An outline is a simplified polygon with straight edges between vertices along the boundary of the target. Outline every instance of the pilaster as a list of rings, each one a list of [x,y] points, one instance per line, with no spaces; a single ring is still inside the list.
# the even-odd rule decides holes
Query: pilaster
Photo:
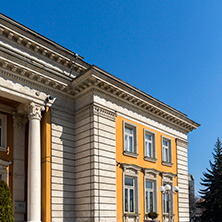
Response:
[[[188,143],[186,140],[182,140],[178,138],[176,139],[177,151],[177,170],[178,186],[180,189],[180,191],[178,193],[178,203],[179,221],[181,222],[185,222],[189,221],[189,200],[188,181],[188,162],[187,149]]]
[[[15,220],[18,221],[24,221],[24,215],[26,210],[25,195],[25,179],[26,175],[25,170],[25,127],[27,120],[24,115],[19,114],[17,113],[13,113],[13,142],[14,140],[13,149],[13,183],[15,184],[13,187],[13,192],[14,210]]]

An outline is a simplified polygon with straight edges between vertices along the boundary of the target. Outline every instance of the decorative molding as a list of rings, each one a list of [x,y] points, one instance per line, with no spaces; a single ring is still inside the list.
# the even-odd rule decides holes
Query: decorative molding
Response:
[[[74,114],[76,121],[76,122],[86,118],[94,115],[101,116],[105,118],[109,119],[113,121],[115,121],[115,119],[117,115],[115,111],[107,109],[97,105],[92,104],[86,107],[85,107]]]
[[[160,172],[161,174],[161,172],[155,169],[149,168],[144,168],[143,171],[144,169],[144,173],[145,175],[150,174],[158,175]]]
[[[170,180],[168,179],[172,180],[173,178],[177,176],[177,175],[170,172],[161,172],[162,178],[164,180]]]
[[[48,59],[52,60],[52,61],[69,68],[71,69],[73,65],[75,58],[74,54],[72,59],[71,59],[45,46],[44,46],[38,42],[35,41],[7,27],[2,24],[1,23],[0,30],[0,35],[16,43],[17,44],[21,45],[34,52],[40,54]],[[78,55],[79,61],[75,61],[75,65],[74,69],[78,75],[85,71],[87,69],[89,65],[81,60],[84,58]]]
[[[137,174],[142,168],[142,167],[132,164],[121,163],[121,165],[123,169],[124,172],[128,173]]]
[[[41,111],[44,111],[45,110],[44,106],[40,106],[36,104],[33,102],[32,101],[29,105],[29,111],[28,116],[29,120],[33,119],[37,119],[40,120],[42,116],[41,115]]]

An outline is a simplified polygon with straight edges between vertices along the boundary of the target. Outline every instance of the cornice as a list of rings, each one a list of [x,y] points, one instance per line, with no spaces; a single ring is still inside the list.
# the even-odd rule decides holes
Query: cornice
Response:
[[[0,56],[0,68],[3,70],[0,70],[1,74],[3,74],[3,75],[27,84],[28,85],[33,85],[40,89],[52,92],[56,94],[67,95],[73,97],[75,94],[74,90],[67,84],[60,81],[47,76],[39,72],[33,70],[20,64],[7,59]]]
[[[187,133],[199,127],[200,125],[186,117],[184,114],[179,115],[179,112],[174,113],[173,111],[169,112],[167,108],[165,111],[163,107],[159,107],[155,104],[152,104],[150,100],[146,99],[144,96],[140,97],[134,94],[134,90],[128,91],[113,84],[108,82],[108,80],[103,80],[99,75],[99,77],[94,73],[89,71],[73,80],[72,86],[75,91],[75,99],[83,95],[83,90],[91,86],[92,90],[97,90],[115,98],[117,98],[122,101],[130,104],[142,110],[150,115],[150,114],[157,118],[170,124],[180,128],[186,131]],[[82,82],[81,80],[82,77]]]
[[[80,59],[76,59],[76,61],[75,62],[75,57],[73,54],[73,59],[71,59],[46,46],[45,46],[38,41],[36,41],[2,24],[0,26],[0,36],[4,37],[11,41],[12,41],[17,44],[23,46],[28,49],[33,51],[35,53],[40,54],[50,60],[59,64],[60,65],[64,66],[65,68],[72,69],[77,73],[77,75],[82,73],[83,72],[90,66],[85,63],[81,61],[82,57],[79,56]],[[76,56],[78,56],[77,53]]]
[[[94,115],[101,116],[105,118],[109,119],[113,121],[115,121],[116,117],[116,112],[110,109],[104,108],[104,107],[92,104],[90,105],[89,105],[76,112],[74,115],[76,120],[76,122],[81,121],[81,120]]]

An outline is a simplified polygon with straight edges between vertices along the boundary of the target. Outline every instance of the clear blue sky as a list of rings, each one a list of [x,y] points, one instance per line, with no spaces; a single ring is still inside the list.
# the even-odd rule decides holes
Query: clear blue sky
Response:
[[[212,151],[217,138],[222,136],[222,105],[221,100],[222,91],[222,0],[188,0],[184,1],[174,0],[138,0],[122,1],[95,0],[91,1],[87,0],[82,1],[78,0],[28,1],[12,1],[3,1],[0,7],[2,13],[8,16],[84,57],[87,62],[98,66],[151,95],[188,115],[188,117],[201,124],[200,128],[189,134],[189,172],[194,174],[196,190],[200,188],[199,182],[202,174],[209,165],[209,159],[212,159]]]

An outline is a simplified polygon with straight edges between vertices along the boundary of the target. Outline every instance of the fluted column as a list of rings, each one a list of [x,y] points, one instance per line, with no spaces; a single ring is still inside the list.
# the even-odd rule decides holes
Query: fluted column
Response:
[[[29,126],[28,149],[28,190],[27,211],[28,209],[27,216],[27,220],[30,222],[40,222],[41,220],[41,145],[40,128],[41,112],[45,108],[36,104],[32,102],[29,106],[29,111],[28,115],[29,121]]]

